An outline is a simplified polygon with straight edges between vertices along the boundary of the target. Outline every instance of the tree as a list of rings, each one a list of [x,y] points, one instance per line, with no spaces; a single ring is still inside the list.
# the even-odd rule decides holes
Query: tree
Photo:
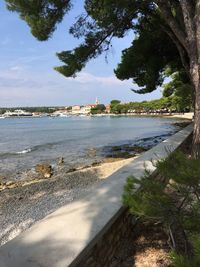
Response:
[[[119,100],[111,100],[110,105],[110,112],[113,113],[119,113],[120,107],[120,105],[121,101]]]
[[[120,104],[122,102],[119,100],[111,100],[110,104],[114,106],[115,105]]]
[[[158,177],[150,177],[148,170],[143,178],[130,177],[128,178],[123,197],[124,204],[129,207],[130,212],[142,219],[157,223],[161,223],[169,237],[171,244],[171,248],[175,251],[173,254],[173,266],[182,267],[196,267],[200,266],[200,234],[199,236],[200,225],[200,160],[188,158],[188,156],[179,151],[177,152],[171,153],[167,159],[159,161],[156,165],[159,175]]]
[[[75,48],[71,51],[64,51],[57,54],[59,58],[65,65],[54,68],[65,76],[73,76],[84,67],[89,60],[96,57],[100,54],[109,50],[111,43],[113,37],[123,38],[126,33],[131,30],[135,32],[136,36],[142,32],[138,28],[138,24],[142,23],[145,29],[147,24],[155,23],[159,29],[166,33],[175,46],[180,59],[183,66],[188,75],[193,86],[195,114],[194,122],[193,143],[192,151],[194,157],[200,158],[200,0],[126,0],[122,1],[110,0],[85,0],[85,8],[86,14],[79,16],[76,23],[71,27],[70,32],[74,37],[79,38],[84,37],[84,41],[80,46]],[[31,28],[32,33],[40,40],[44,40],[49,38],[56,27],[57,23],[59,23],[71,7],[71,1],[67,0],[40,0],[36,1],[28,0],[5,0],[9,10],[18,12],[23,20],[25,20]]]
[[[163,88],[163,96],[166,97],[172,96],[172,107],[174,110],[174,108],[178,111],[187,111],[191,110],[192,106],[192,86],[190,82],[188,77],[184,71],[178,71],[180,72],[176,72],[171,75],[172,80],[164,85]]]
[[[66,108],[68,110],[66,111],[71,111],[72,110],[72,106],[70,106]]]
[[[98,104],[97,106],[92,108],[91,110],[91,114],[98,114],[103,113],[106,109],[105,105],[103,104]]]
[[[115,74],[120,80],[131,79],[133,80],[133,84],[137,84],[140,88],[136,90],[135,88],[131,90],[140,94],[149,93],[156,89],[157,87],[162,85],[165,77],[171,75],[175,71],[176,71],[183,67],[179,58],[177,58],[178,51],[175,45],[168,36],[158,25],[155,20],[151,19],[151,23],[145,23],[143,18],[137,25],[137,37],[133,40],[132,45],[128,48],[122,51],[122,55],[121,62],[115,70]]]

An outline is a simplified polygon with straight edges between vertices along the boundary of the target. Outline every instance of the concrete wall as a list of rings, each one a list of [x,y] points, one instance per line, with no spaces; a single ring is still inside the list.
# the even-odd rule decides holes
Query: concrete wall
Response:
[[[102,183],[94,188],[91,193],[76,201],[59,209],[42,220],[29,229],[0,248],[0,267],[48,267],[85,266],[89,267],[100,266],[109,266],[113,254],[118,247],[120,238],[127,234],[127,230],[132,222],[132,218],[126,212],[122,205],[121,198],[127,177],[132,174],[137,177],[141,177],[146,167],[151,172],[155,172],[155,166],[151,163],[159,160],[159,159],[167,157],[168,153],[177,149],[192,132],[192,124],[181,131],[154,147],[113,174]]]

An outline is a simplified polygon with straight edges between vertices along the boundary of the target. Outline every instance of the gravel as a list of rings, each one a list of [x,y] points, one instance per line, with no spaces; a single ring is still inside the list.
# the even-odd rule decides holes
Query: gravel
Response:
[[[133,159],[128,159],[110,163],[105,163],[99,166],[85,169],[66,174],[65,169],[64,168],[50,179],[39,181],[39,182],[11,189],[5,189],[0,192],[0,245],[4,244],[18,235],[27,229],[35,223],[62,206],[65,205],[89,192],[98,183],[100,183],[111,174],[131,161]]]

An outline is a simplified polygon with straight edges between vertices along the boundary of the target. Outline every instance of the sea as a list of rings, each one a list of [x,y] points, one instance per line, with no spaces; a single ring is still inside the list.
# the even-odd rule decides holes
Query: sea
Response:
[[[31,168],[42,162],[47,162],[53,165],[63,156],[64,162],[71,167],[83,166],[102,159],[112,146],[120,145],[141,144],[141,142],[155,140],[155,137],[159,137],[161,141],[174,133],[177,129],[174,124],[176,120],[168,118],[152,117],[118,116],[94,117],[86,117],[73,116],[69,117],[65,117],[17,118],[8,118],[0,120],[0,176],[13,176]]]

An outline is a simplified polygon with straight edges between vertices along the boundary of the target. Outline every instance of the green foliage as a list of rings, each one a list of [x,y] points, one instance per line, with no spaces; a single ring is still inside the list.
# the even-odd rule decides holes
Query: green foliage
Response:
[[[120,104],[121,101],[119,100],[111,100],[110,104],[114,106],[115,105]]]
[[[175,153],[171,153],[167,159],[163,161],[158,161],[157,166],[158,170],[162,175],[168,179],[173,179],[176,183],[180,184],[184,187],[185,186],[198,187],[198,185],[200,181],[200,160],[195,159],[191,158],[189,160],[186,155],[181,152],[177,152]]]
[[[91,114],[100,114],[104,112],[106,108],[104,104],[98,104],[97,106],[92,108],[91,110]]]
[[[66,110],[71,111],[72,110],[72,106],[70,106],[66,108],[68,109]]]
[[[174,267],[199,267],[200,265],[200,238],[198,237],[194,237],[192,241],[194,250],[194,254],[192,258],[185,255],[177,254],[176,251],[172,251],[170,255],[171,257],[172,263]]]
[[[173,246],[175,250],[172,254],[172,261],[175,267],[195,267],[200,266],[200,239],[199,235],[200,229],[200,160],[189,158],[181,152],[175,152],[170,154],[166,160],[160,160],[156,165],[158,172],[162,179],[150,176],[148,172],[141,178],[129,177],[125,186],[123,198],[123,203],[128,206],[131,213],[144,219],[156,222],[161,222],[171,238]],[[180,242],[180,236],[177,240],[177,232],[180,232],[183,239]],[[189,244],[185,250],[185,244]],[[193,252],[190,252],[190,246]]]
[[[194,264],[191,260],[191,259],[183,255],[179,254],[178,254],[174,251],[172,251],[170,257],[171,255],[171,259],[174,267],[198,267],[199,265]]]
[[[171,40],[167,34],[159,27],[160,21],[153,19],[149,23],[145,23],[145,17],[139,21],[137,32],[139,36],[133,41],[131,47],[126,49],[122,52],[122,56],[121,63],[117,67],[115,71],[116,76],[122,80],[133,78],[133,83],[135,83],[141,88],[138,90],[133,89],[134,92],[139,93],[148,93],[153,91],[159,86],[161,86],[166,75],[164,71],[166,67],[170,65],[174,70],[181,66],[181,62],[177,58],[178,53],[176,47]]]
[[[123,199],[124,204],[130,208],[130,212],[138,216],[147,218],[150,220],[166,220],[170,219],[168,215],[168,211],[169,207],[172,208],[170,212],[174,212],[172,206],[173,208],[173,203],[169,196],[165,192],[165,185],[155,180],[150,180],[147,175],[141,179],[138,179],[134,177],[129,177],[126,184]],[[139,190],[135,191],[137,187],[141,187],[142,191]]]
[[[15,11],[19,13],[21,18],[30,26],[31,32],[38,40],[43,41],[48,39],[56,29],[56,24],[60,23],[65,15],[69,10],[71,6],[70,4],[70,0],[44,0],[40,1],[28,0],[6,0],[7,8],[11,11]]]
[[[172,79],[172,80],[163,86],[163,96],[167,97],[172,96],[172,108],[177,110],[178,111],[187,111],[191,110],[192,106],[192,87],[191,85],[188,77],[184,71],[179,71],[181,72],[176,72],[171,75]]]
[[[178,95],[177,97],[178,91],[177,94],[172,96],[167,97],[163,97],[159,99],[147,101],[139,102],[133,102],[122,104],[117,100],[113,102],[111,100],[111,112],[114,113],[119,114],[126,113],[134,111],[139,113],[142,112],[147,112],[152,113],[150,112],[155,112],[159,110],[161,114],[162,112],[166,111],[170,112],[171,110],[175,110],[179,112],[183,112],[191,110],[191,98],[187,97],[183,98],[185,96],[180,96],[180,100],[178,99],[177,101]],[[187,91],[186,94],[187,96]],[[176,102],[179,101],[178,103]]]
[[[120,102],[122,101],[118,100],[112,100],[110,103],[110,109],[111,113],[118,113],[116,114],[123,113],[121,111],[121,107]]]

